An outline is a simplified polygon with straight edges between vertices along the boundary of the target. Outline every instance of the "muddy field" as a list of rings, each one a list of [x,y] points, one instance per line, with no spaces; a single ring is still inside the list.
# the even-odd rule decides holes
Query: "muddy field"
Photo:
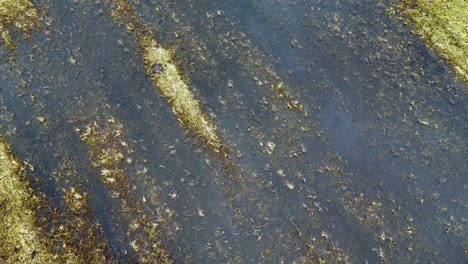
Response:
[[[22,254],[18,259],[32,264],[54,255],[52,262],[97,263],[467,263],[468,139],[468,85],[457,78],[452,68],[418,38],[398,15],[390,12],[391,2],[371,0],[296,0],[178,1],[164,0],[66,1],[36,0],[19,14],[29,14],[22,27],[5,20],[0,24],[3,40],[0,45],[0,164],[23,163],[0,171],[0,176],[16,173],[21,195],[12,194],[0,199],[1,225],[9,225],[6,211],[16,210],[33,224],[25,228],[35,234],[29,249],[9,236],[0,236],[10,247],[0,247],[0,260],[13,261],[12,254]],[[18,206],[11,201],[33,199]]]

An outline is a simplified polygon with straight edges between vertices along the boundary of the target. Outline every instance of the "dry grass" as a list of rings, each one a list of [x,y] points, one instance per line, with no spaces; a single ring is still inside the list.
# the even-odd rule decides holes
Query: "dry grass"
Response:
[[[113,3],[114,7],[110,13],[115,22],[120,25],[125,25],[128,30],[136,37],[141,54],[144,59],[147,72],[160,92],[169,102],[181,126],[209,146],[211,150],[217,154],[222,153],[222,144],[217,134],[215,125],[202,110],[201,103],[191,91],[187,82],[183,80],[183,75],[179,70],[173,59],[174,56],[170,50],[162,46],[154,40],[152,31],[137,15],[133,7],[128,1],[122,0],[115,0]],[[156,64],[161,67],[161,71],[155,72],[152,67]]]
[[[0,35],[6,47],[11,50],[14,50],[16,46],[11,35],[11,31],[21,32],[24,37],[29,37],[34,28],[36,28],[39,24],[40,19],[36,10],[34,6],[31,1],[27,0],[0,0]]]
[[[216,133],[216,129],[202,110],[199,102],[190,90],[187,84],[182,80],[181,75],[175,64],[172,63],[172,55],[170,51],[160,46],[153,40],[144,38],[140,43],[144,51],[144,59],[148,73],[151,77],[163,96],[168,100],[181,125],[191,130],[198,137],[204,141],[217,153],[221,145],[221,143]],[[162,66],[162,71],[158,73],[153,72],[153,66],[157,64]]]
[[[0,239],[0,262],[5,263],[59,263],[57,257],[52,254],[44,242],[40,238],[41,231],[36,225],[36,220],[35,209],[38,205],[37,197],[33,194],[29,187],[21,164],[14,156],[6,144],[0,138]]]
[[[131,223],[127,226],[122,224],[120,228],[127,228],[127,236],[132,239],[131,245],[138,255],[139,263],[160,263],[169,264],[174,263],[169,253],[162,242],[161,233],[159,224],[163,222],[153,221],[144,211],[141,205],[132,194],[132,187],[127,179],[126,171],[124,168],[124,162],[129,156],[127,154],[132,152],[126,139],[126,134],[123,125],[118,121],[111,117],[106,121],[94,122],[85,127],[83,130],[79,129],[81,140],[86,143],[89,149],[89,155],[93,166],[100,171],[101,181],[109,190],[118,195],[119,199],[123,202],[121,212],[126,212],[116,216],[112,221],[121,221]],[[74,190],[67,194],[73,209],[80,211],[84,208],[81,201],[87,195]],[[165,218],[164,221],[170,221],[170,218]]]
[[[416,28],[416,32],[432,47],[437,50],[442,57],[450,64],[461,79],[468,82],[468,1],[464,0],[403,0],[397,7],[414,22]]]

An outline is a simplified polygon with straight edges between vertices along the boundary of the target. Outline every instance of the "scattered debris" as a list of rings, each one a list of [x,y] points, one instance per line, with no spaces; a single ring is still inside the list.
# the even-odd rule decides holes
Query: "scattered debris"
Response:
[[[267,142],[266,146],[266,150],[269,155],[271,155],[274,151],[276,147],[276,143],[275,145],[274,143],[270,141],[268,142]]]

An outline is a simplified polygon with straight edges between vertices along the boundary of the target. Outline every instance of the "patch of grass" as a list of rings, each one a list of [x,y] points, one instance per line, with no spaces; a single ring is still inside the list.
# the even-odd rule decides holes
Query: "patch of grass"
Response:
[[[140,43],[144,50],[144,58],[147,71],[162,94],[169,101],[180,123],[194,132],[195,135],[205,141],[217,153],[221,145],[221,143],[216,133],[216,129],[202,110],[199,102],[190,90],[187,84],[182,80],[180,72],[172,61],[172,55],[170,51],[157,44],[153,39],[143,38]],[[156,72],[152,69],[156,66],[161,68],[161,71]]]
[[[17,159],[2,138],[0,139],[0,263],[36,263],[40,264],[63,263],[105,263],[111,258],[107,246],[103,240],[99,227],[89,221],[89,206],[87,202],[87,194],[82,191],[78,191],[72,188],[66,192],[65,201],[70,206],[70,213],[55,214],[56,210],[48,206],[44,197],[34,193],[30,188],[25,171],[25,166]],[[46,215],[37,213],[37,209],[51,212]]]
[[[213,123],[204,112],[199,101],[192,92],[187,84],[173,59],[174,57],[171,50],[162,46],[152,37],[153,33],[151,29],[141,20],[130,3],[124,0],[117,0],[113,2],[113,8],[110,13],[115,22],[120,26],[125,25],[128,31],[134,35],[145,63],[147,74],[152,78],[153,82],[160,92],[169,102],[181,126],[207,144],[212,151],[217,154],[224,154],[228,150],[223,150],[223,145],[217,134],[215,125]]]
[[[398,9],[415,23],[415,30],[429,46],[437,50],[442,57],[450,64],[461,79],[468,83],[468,1],[464,0],[402,0],[398,5]]]
[[[170,264],[174,262],[168,251],[165,247],[162,241],[160,228],[160,224],[171,219],[172,215],[166,214],[160,214],[158,221],[151,221],[150,217],[145,213],[143,208],[132,194],[132,187],[127,179],[124,167],[125,158],[129,158],[129,153],[133,152],[126,139],[124,126],[117,120],[111,117],[104,121],[95,121],[86,126],[85,129],[78,129],[81,140],[89,147],[89,155],[93,166],[100,171],[101,181],[108,189],[118,196],[123,203],[121,212],[126,212],[119,215],[117,213],[113,221],[122,221],[128,223],[128,225],[122,224],[120,228],[127,228],[127,235],[132,241],[130,244],[137,254],[140,263],[159,263]],[[76,211],[86,210],[86,206],[82,203],[87,194],[73,189],[67,193],[66,199],[73,210]]]
[[[41,230],[36,225],[36,218],[35,209],[39,204],[37,196],[35,196],[30,188],[22,165],[13,154],[5,142],[0,138],[0,239],[0,262],[5,263],[60,263],[56,256],[52,254],[44,241],[40,237]]]
[[[121,149],[122,144],[126,145],[126,143],[123,139],[123,126],[112,118],[104,127],[99,126],[96,122],[90,124],[84,129],[80,135],[81,140],[87,144],[90,150],[90,156],[92,159],[92,163],[93,167],[100,169],[101,181],[108,186],[113,186],[119,183],[122,186],[125,181],[125,176],[122,167],[124,156]],[[123,191],[128,193],[128,190]]]
[[[11,50],[14,50],[16,46],[11,35],[11,31],[21,32],[25,38],[30,37],[31,32],[39,25],[40,19],[38,15],[37,11],[31,1],[27,0],[0,0],[0,35],[6,47]]]

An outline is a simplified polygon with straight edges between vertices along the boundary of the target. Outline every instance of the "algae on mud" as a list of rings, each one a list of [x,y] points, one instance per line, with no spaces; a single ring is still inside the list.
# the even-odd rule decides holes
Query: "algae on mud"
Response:
[[[415,25],[415,32],[431,47],[438,51],[443,58],[450,63],[461,80],[468,82],[468,1],[462,0],[404,0],[397,5],[398,9],[402,10],[403,14],[411,19]]]

